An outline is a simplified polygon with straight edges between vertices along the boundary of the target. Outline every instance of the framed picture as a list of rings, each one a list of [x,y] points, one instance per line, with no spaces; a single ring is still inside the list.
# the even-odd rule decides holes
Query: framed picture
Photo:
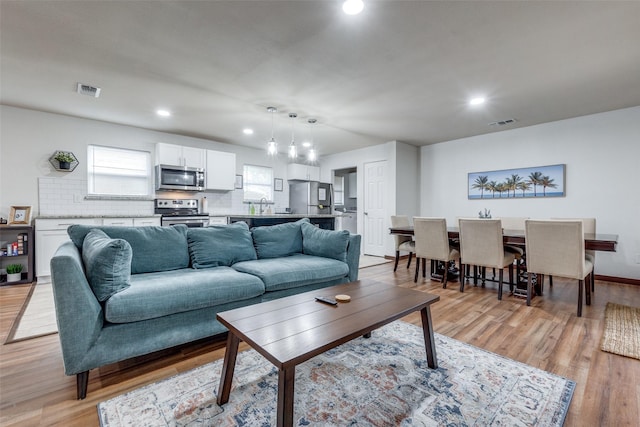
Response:
[[[234,188],[237,189],[242,189],[243,187],[243,175],[235,175],[235,183]]]
[[[22,224],[26,225],[30,224],[31,214],[31,206],[11,206],[10,211],[9,220],[9,224],[18,224],[22,225]]]
[[[565,164],[542,166],[473,173],[468,173],[468,199],[518,199],[527,198],[560,197],[565,196]]]
[[[283,190],[283,179],[277,178],[275,178],[274,181],[274,191],[277,191],[282,192]]]

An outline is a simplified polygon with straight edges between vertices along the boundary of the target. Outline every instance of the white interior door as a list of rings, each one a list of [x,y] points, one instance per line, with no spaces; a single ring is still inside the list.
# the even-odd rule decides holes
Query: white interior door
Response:
[[[387,215],[385,206],[388,168],[387,161],[378,161],[364,164],[364,231],[363,235],[364,245],[364,254],[378,256],[385,256],[385,227]]]

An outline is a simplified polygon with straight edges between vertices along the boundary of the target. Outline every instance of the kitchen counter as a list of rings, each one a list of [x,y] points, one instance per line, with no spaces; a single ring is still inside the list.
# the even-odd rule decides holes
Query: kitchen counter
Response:
[[[147,215],[41,215],[36,217],[35,219],[82,219],[89,218],[87,219],[96,218],[141,218],[160,217],[160,214],[149,214]]]
[[[276,225],[288,222],[294,222],[302,218],[309,218],[311,223],[318,226],[319,228],[333,230],[335,229],[335,221],[336,215],[332,214],[312,214],[308,215],[302,214],[258,214],[252,215],[228,215],[229,223],[244,221],[251,227]]]

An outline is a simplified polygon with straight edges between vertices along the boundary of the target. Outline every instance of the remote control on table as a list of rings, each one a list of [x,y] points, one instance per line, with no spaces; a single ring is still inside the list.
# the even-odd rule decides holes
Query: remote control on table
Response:
[[[332,298],[328,297],[318,296],[314,298],[317,300],[317,301],[332,305],[334,305],[334,306],[338,304],[336,300]]]

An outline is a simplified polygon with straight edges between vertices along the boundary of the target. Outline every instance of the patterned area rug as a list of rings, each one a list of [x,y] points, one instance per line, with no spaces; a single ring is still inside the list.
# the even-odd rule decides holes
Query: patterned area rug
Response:
[[[371,339],[359,338],[303,363],[296,368],[294,418],[294,425],[301,426],[488,426],[562,426],[575,388],[575,382],[437,334],[436,345],[439,368],[433,371],[427,367],[422,329],[400,320],[373,332]],[[102,427],[131,426],[275,426],[277,391],[277,370],[254,350],[239,353],[229,402],[221,407],[216,404],[216,396],[222,364],[220,360],[103,402],[97,406]]]
[[[601,344],[601,350],[612,353],[637,359],[640,359],[640,308],[637,308],[608,302],[605,311],[605,319],[604,332]]]

